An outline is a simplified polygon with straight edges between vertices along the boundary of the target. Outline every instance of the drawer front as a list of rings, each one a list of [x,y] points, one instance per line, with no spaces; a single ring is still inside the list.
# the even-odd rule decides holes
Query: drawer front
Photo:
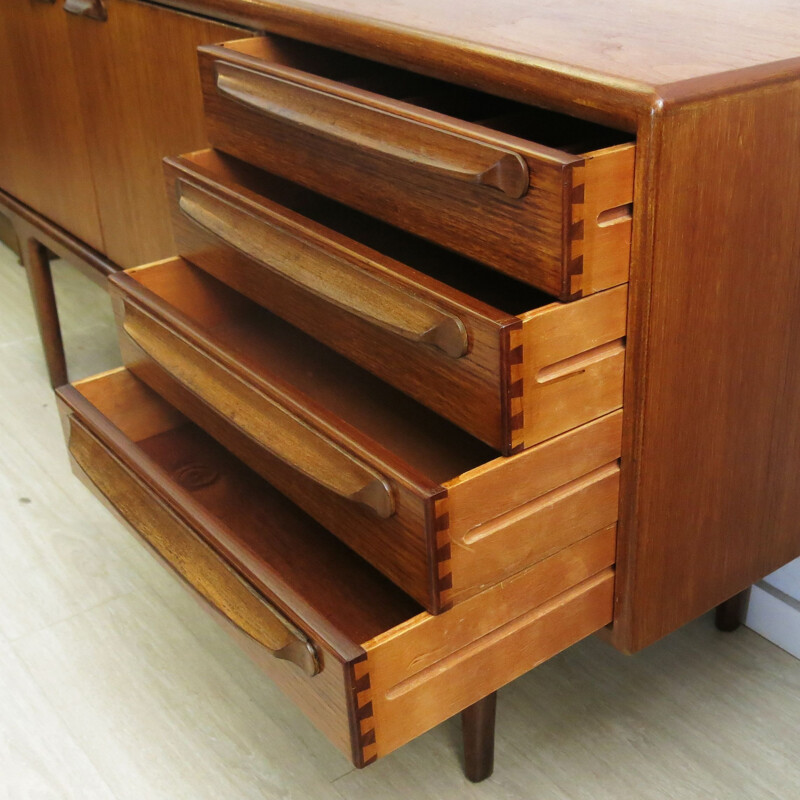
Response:
[[[58,390],[69,450],[77,474],[104,500],[185,583],[271,678],[358,767],[369,764],[611,621],[616,527],[607,526],[463,603],[459,610],[433,617],[420,609],[343,547],[315,554],[336,541],[246,470],[199,431],[199,439],[186,432],[187,420],[123,369]],[[274,578],[282,608],[273,605],[259,588]],[[251,512],[264,516],[264,529],[253,535]],[[281,547],[287,547],[291,561],[282,563]],[[241,510],[231,512],[232,500]]]
[[[120,327],[120,342],[124,363],[139,377],[281,491],[416,599],[435,611],[438,601],[430,596],[436,562],[431,560],[428,535],[437,488],[416,486],[401,463],[389,465],[381,454],[362,449],[348,449],[346,436],[293,401],[237,363],[233,355],[202,346],[195,337],[128,297],[121,297],[112,286]]]
[[[111,281],[124,362],[137,376],[434,614],[617,520],[621,414],[617,412],[510,457],[490,459],[493,452],[381,383],[258,307],[242,306],[245,300],[179,258],[113,277]],[[254,314],[256,318],[244,338],[226,339],[226,333]],[[202,317],[190,318],[172,303],[183,303],[190,293],[192,309],[205,305]],[[259,348],[259,362],[246,361],[251,348]],[[231,295],[223,302],[222,289]]]
[[[282,205],[271,197],[277,194],[296,206],[315,202],[308,192],[289,198],[286,186],[265,186],[268,176],[231,159],[206,151],[166,162],[166,172],[177,244],[180,255],[508,456],[622,406],[627,287],[622,285],[569,304],[548,301],[546,296],[435,247],[424,247],[395,231],[391,244],[383,245],[390,252],[409,250],[409,261],[422,261],[428,269],[453,281],[458,270],[471,270],[470,290],[526,309],[515,317]],[[346,213],[345,208],[317,208],[316,215]],[[345,227],[352,228],[364,218],[350,214]],[[261,192],[241,186],[241,180],[260,185]]]
[[[210,141],[215,147],[485,263],[565,300],[627,281],[630,233],[630,214],[605,213],[607,209],[626,208],[632,201],[632,146],[627,145],[580,156],[550,148],[317,75],[289,65],[298,62],[267,38],[200,49],[201,73]]]
[[[500,450],[510,449],[509,376],[510,336],[522,326],[520,320],[488,306],[448,286],[245,189],[220,173],[207,173],[187,159],[167,160],[166,173],[178,253],[225,283]]]
[[[163,475],[138,474],[137,467],[90,430],[91,424],[71,414],[66,419],[69,450],[75,472],[94,493],[131,528],[160,560],[182,579],[183,583],[196,597],[227,628],[273,680],[348,757],[352,757],[350,698],[346,691],[346,669],[338,656],[321,643],[313,641],[301,628],[273,606],[207,544],[193,527],[190,516],[173,508],[151,486],[154,480],[162,487],[169,486]]]

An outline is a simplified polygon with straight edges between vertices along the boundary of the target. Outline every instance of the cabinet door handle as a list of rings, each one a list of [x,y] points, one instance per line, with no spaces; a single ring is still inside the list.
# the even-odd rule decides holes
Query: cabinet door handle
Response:
[[[95,486],[124,517],[136,532],[158,557],[237,628],[268,651],[273,657],[292,662],[311,678],[321,671],[321,664],[315,647],[307,635],[290,621],[240,574],[217,554],[171,506],[156,495],[148,494],[148,507],[152,506],[152,511],[142,515],[143,506],[131,501],[137,492],[150,491],[135,467],[128,464],[107,448],[81,420],[71,413],[68,417],[70,429],[68,449],[75,461]],[[108,467],[125,477],[125,484],[115,480]]]
[[[184,181],[178,181],[179,209],[199,226],[269,269],[319,297],[377,326],[408,340],[433,346],[451,358],[459,358],[468,352],[469,344],[466,328],[458,317],[386,282],[359,267],[360,257],[324,239],[318,240],[306,230],[291,227],[287,221],[260,219]]]
[[[430,174],[496,190],[513,198],[521,198],[529,188],[529,173],[526,161],[517,153],[359,102],[271,75],[260,73],[234,64],[216,62],[216,85],[219,92],[261,114],[308,135],[329,140],[395,163],[398,174],[410,167],[424,170]]]
[[[108,17],[107,9],[104,0],[65,0],[64,10],[70,13],[100,21],[106,21]]]
[[[147,310],[128,298],[125,302],[123,329],[148,355],[177,381],[202,399],[224,417],[235,420],[237,426],[283,463],[342,498],[369,507],[379,518],[388,518],[395,513],[394,496],[387,479],[369,465],[342,447],[324,433],[312,427],[278,400],[263,393],[208,354],[204,353],[150,314]]]

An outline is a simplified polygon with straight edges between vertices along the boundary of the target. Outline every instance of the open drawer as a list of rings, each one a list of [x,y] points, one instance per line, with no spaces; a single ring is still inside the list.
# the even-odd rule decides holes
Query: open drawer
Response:
[[[484,263],[567,301],[627,281],[633,194],[634,145],[624,133],[329,50],[276,37],[262,37],[199,48],[209,142],[221,150]]]
[[[123,359],[134,373],[434,614],[617,521],[622,412],[616,412],[506,459],[472,437],[182,259],[173,259],[115,275],[109,283],[118,318]]]
[[[432,618],[366,563],[125,370],[117,370],[58,391],[74,471],[120,515],[167,564],[235,629],[241,642],[279,686],[358,767],[384,755],[611,621],[613,596],[614,527],[599,532],[528,569],[511,580],[467,602],[459,612]]]
[[[621,285],[571,303],[559,303],[543,292],[224,154],[209,150],[166,161],[165,167],[178,254],[507,455],[547,439],[622,406],[627,285]]]

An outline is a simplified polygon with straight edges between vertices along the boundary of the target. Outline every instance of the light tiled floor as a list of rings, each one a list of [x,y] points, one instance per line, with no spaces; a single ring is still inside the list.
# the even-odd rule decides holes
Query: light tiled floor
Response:
[[[800,799],[800,662],[745,628],[732,635],[719,634],[706,617],[635,657],[625,657],[597,640],[587,640],[504,689],[499,698],[496,776],[480,785],[469,785],[460,774],[458,721],[448,722],[366,770],[356,772],[261,675],[133,539],[70,474],[21,270],[7,251],[0,253],[0,726],[0,799],[234,800],[256,798],[354,799],[365,798],[538,798],[542,800],[662,800],[666,798]],[[67,266],[57,264],[58,291],[73,377],[81,377],[117,364],[109,306],[103,293]]]

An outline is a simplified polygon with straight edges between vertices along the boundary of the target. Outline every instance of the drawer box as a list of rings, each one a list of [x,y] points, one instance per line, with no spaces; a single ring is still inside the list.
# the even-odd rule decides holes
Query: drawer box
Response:
[[[615,530],[613,526],[563,550],[463,605],[459,611],[433,618],[362,560],[123,369],[58,390],[73,468],[202,599],[235,629],[241,642],[279,686],[357,766],[363,766],[408,741],[612,620]]]
[[[622,412],[614,413],[511,457],[506,458],[180,258],[114,275],[110,283],[119,323],[123,357],[129,369],[433,613],[438,612],[617,521]]]
[[[471,261],[215,151],[204,151],[165,162],[176,243],[180,255],[424,404],[506,455],[528,447],[622,406],[627,289],[625,284],[568,304],[554,302],[550,296]]]
[[[627,134],[327,50],[274,37],[261,37],[200,48],[200,63],[209,141],[221,150],[477,260],[567,301],[627,281],[632,211],[634,147]]]

